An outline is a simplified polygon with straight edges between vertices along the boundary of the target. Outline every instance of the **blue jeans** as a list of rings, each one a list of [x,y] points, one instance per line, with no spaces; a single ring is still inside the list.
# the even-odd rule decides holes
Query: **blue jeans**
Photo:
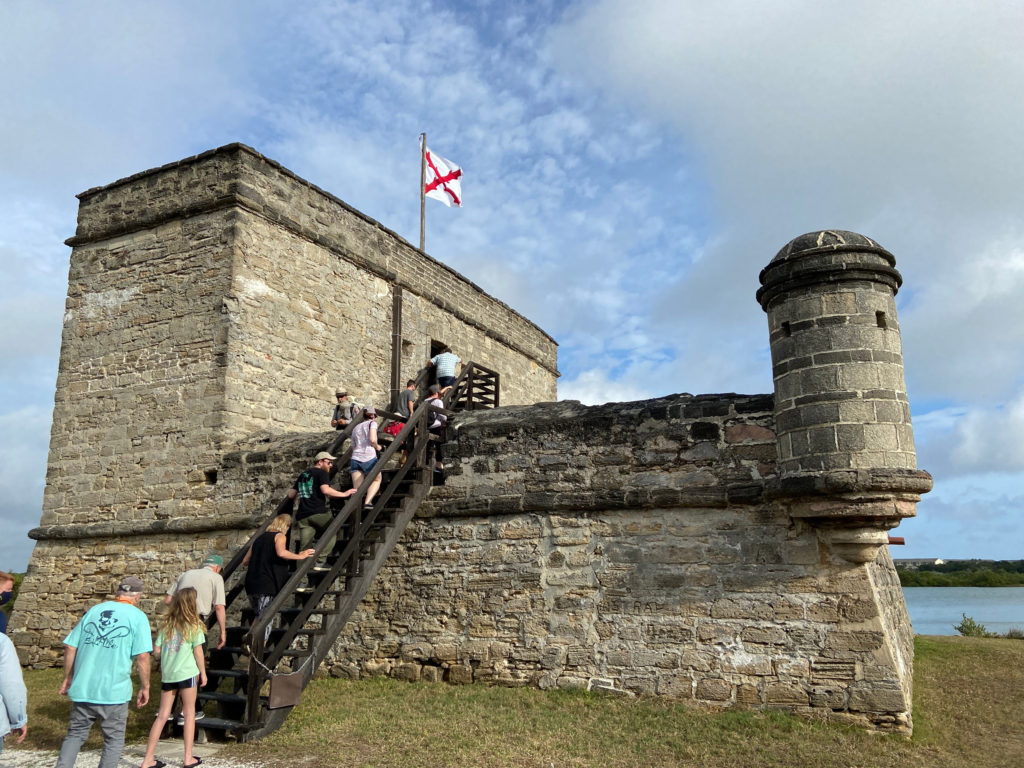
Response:
[[[129,703],[106,705],[78,702],[72,702],[68,728],[55,768],[73,768],[81,746],[86,740],[94,722],[99,719],[104,744],[98,768],[117,768],[123,750]]]

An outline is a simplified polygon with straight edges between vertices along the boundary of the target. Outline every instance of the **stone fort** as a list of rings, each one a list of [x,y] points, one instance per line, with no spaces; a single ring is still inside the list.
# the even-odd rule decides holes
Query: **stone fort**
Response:
[[[775,708],[887,730],[911,731],[913,635],[888,546],[888,535],[932,484],[916,464],[894,297],[902,281],[892,255],[868,237],[838,230],[798,236],[768,261],[756,298],[767,314],[775,393],[686,395],[588,407],[574,401],[556,402],[557,344],[542,329],[383,226],[244,145],[233,144],[83,192],[74,237],[42,518],[10,631],[27,665],[59,664],[62,639],[86,607],[108,595],[124,571],[144,576],[148,586],[142,606],[152,617],[168,584],[214,549],[227,555],[242,546],[326,440],[334,389],[343,386],[361,402],[381,405],[443,342],[501,375],[501,408],[459,413],[447,440],[447,483],[431,489],[337,639],[324,667],[337,676],[389,675],[410,680],[601,689],[688,699],[713,707]]]

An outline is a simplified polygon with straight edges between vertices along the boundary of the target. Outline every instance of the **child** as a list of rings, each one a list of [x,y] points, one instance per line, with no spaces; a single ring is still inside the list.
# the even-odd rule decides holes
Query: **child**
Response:
[[[174,595],[167,615],[157,636],[154,653],[161,660],[161,695],[158,714],[150,732],[142,768],[164,768],[165,763],[155,757],[155,750],[165,724],[171,715],[176,692],[181,694],[184,719],[184,768],[194,768],[202,763],[202,758],[193,758],[192,751],[195,732],[195,708],[198,688],[207,684],[204,654],[205,626],[198,615],[196,607],[196,589],[184,588]]]

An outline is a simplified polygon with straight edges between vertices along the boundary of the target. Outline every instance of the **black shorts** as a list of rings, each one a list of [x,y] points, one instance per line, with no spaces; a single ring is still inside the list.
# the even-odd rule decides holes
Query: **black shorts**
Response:
[[[170,691],[193,688],[198,686],[198,676],[196,676],[182,681],[174,682],[161,682],[161,691]]]

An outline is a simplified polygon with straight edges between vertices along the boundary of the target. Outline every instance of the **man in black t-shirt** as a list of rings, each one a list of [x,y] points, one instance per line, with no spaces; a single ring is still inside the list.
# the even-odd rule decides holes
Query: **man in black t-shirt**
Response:
[[[287,494],[290,499],[299,498],[298,509],[295,516],[296,523],[299,531],[300,551],[307,549],[317,536],[318,538],[333,519],[327,505],[327,498],[346,498],[356,493],[356,489],[340,492],[331,487],[329,471],[336,459],[325,450],[315,456],[313,467],[300,473],[293,487]],[[325,554],[333,550],[335,540],[331,539],[324,550]]]

